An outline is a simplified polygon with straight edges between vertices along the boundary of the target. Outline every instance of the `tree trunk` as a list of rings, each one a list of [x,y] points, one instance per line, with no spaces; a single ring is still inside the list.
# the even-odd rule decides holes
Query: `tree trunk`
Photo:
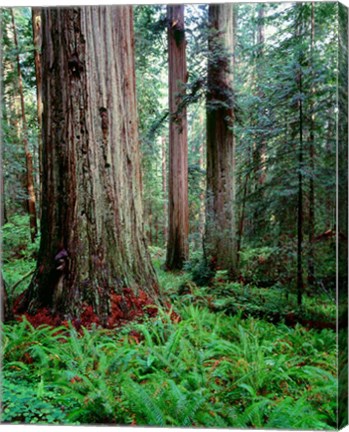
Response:
[[[237,259],[234,204],[235,200],[235,142],[233,132],[234,115],[232,55],[229,51],[233,45],[233,12],[231,4],[214,5],[209,4],[209,44],[207,109],[207,194],[206,217],[205,250],[206,255],[216,262],[218,268],[229,270],[233,277],[236,272]]]
[[[254,184],[255,202],[259,204],[254,206],[252,225],[252,233],[254,237],[264,234],[266,224],[264,212],[262,211],[264,194],[263,187],[266,177],[266,155],[267,143],[264,130],[265,104],[265,95],[261,84],[265,80],[264,53],[264,10],[265,6],[262,2],[257,5],[257,25],[256,40],[257,46],[256,53],[255,66],[256,95],[258,99],[257,116],[255,125],[256,129],[255,136],[255,142],[253,152],[254,176]]]
[[[310,167],[309,190],[309,222],[308,239],[309,243],[308,266],[308,275],[307,279],[309,287],[313,287],[315,282],[314,255],[315,220],[315,194],[314,187],[315,165],[315,147],[314,143],[315,137],[315,111],[314,107],[315,91],[314,57],[315,39],[315,6],[314,1],[312,1],[311,16],[311,71],[311,78],[312,82],[311,86],[310,105],[310,114],[309,137],[309,157]]]
[[[38,129],[39,127],[38,140],[38,160],[39,164],[37,185],[38,185],[37,201],[40,203],[41,199],[42,187],[42,113],[43,109],[42,94],[42,82],[41,59],[41,46],[42,42],[41,37],[41,8],[32,7],[32,24],[33,32],[34,54],[34,58],[36,81],[37,107]],[[41,211],[38,212],[41,214]]]
[[[265,41],[264,32],[264,4],[260,3],[258,6],[258,21],[257,42],[258,46],[257,59],[257,79],[258,97],[262,106],[259,110],[258,127],[259,130],[258,135],[258,141],[257,145],[258,149],[258,158],[259,162],[258,171],[258,179],[259,195],[262,200],[263,197],[263,193],[261,189],[265,181],[266,175],[266,148],[267,144],[264,132],[263,116],[264,116],[263,102],[262,102],[265,97],[264,91],[259,84],[265,79],[264,72],[264,39]]]
[[[18,79],[18,88],[20,96],[22,125],[22,136],[26,159],[26,179],[27,201],[27,208],[30,219],[30,229],[32,242],[34,242],[37,234],[37,223],[36,212],[35,195],[34,184],[33,169],[32,156],[29,150],[27,131],[27,126],[25,110],[25,106],[23,88],[23,83],[20,63],[18,42],[13,9],[11,9],[11,14],[13,31],[14,47],[15,45]]]
[[[167,202],[167,167],[166,148],[166,144],[165,137],[161,137],[162,153],[162,180],[163,202],[163,234],[164,244],[166,244],[167,240],[167,217],[168,211]]]
[[[243,194],[241,206],[241,212],[239,220],[238,234],[237,239],[237,254],[238,252],[237,260],[238,264],[240,261],[240,257],[239,253],[241,250],[243,234],[244,230],[245,218],[245,214],[246,202],[248,186],[249,177],[249,173],[248,172],[245,176],[244,183]]]
[[[200,188],[202,188],[200,194],[199,223],[199,235],[200,243],[201,245],[204,238],[205,228],[205,185],[205,179],[203,179],[200,183]],[[205,167],[204,154],[204,136],[200,139],[199,148],[199,164],[200,170],[204,171]],[[202,123],[202,127],[204,124],[204,120],[202,116],[200,119],[200,123]]]
[[[1,273],[0,288],[1,300],[0,304],[1,308],[0,313],[0,319],[2,322],[6,322],[13,319],[13,315],[9,300],[8,294],[4,279],[3,278],[2,271]]]
[[[148,210],[148,215],[147,219],[148,223],[148,243],[151,245],[153,245],[153,237],[152,235],[153,221],[152,204],[150,200],[149,199]]]
[[[298,70],[296,73],[296,80],[298,96],[298,134],[299,138],[298,155],[298,206],[297,217],[297,302],[298,306],[302,306],[302,299],[304,287],[303,274],[303,218],[304,220],[303,211],[303,173],[304,169],[303,158],[303,82],[303,73],[304,57],[302,52],[299,52],[297,60],[298,66]],[[302,12],[303,4],[299,3],[296,7],[300,9],[299,21],[296,25],[297,38],[301,39],[303,34],[303,16]]]
[[[167,6],[168,28],[169,70],[169,100],[170,120],[169,143],[169,221],[166,266],[169,270],[181,269],[188,256],[189,213],[188,204],[188,154],[186,109],[182,99],[185,94],[185,84],[187,80],[186,57],[186,46],[184,26],[184,5]]]
[[[300,307],[302,303],[303,288],[304,286],[303,279],[303,267],[302,263],[303,245],[303,176],[302,172],[304,168],[303,165],[303,104],[301,98],[298,103],[299,107],[299,141],[298,164],[298,205],[297,228],[297,302]],[[301,95],[302,92],[302,73],[300,70],[298,77],[299,87],[299,91]]]
[[[158,294],[158,286],[145,241],[141,192],[141,179],[135,90],[134,45],[132,8],[128,6],[92,7],[44,8],[42,14],[43,54],[42,58],[44,111],[43,116],[43,174],[42,233],[37,268],[23,304],[32,315],[40,307],[50,307],[52,311],[66,318],[79,317],[86,306],[91,306],[103,324],[107,324],[114,294],[123,294],[126,287],[136,296],[143,291],[154,300]]]

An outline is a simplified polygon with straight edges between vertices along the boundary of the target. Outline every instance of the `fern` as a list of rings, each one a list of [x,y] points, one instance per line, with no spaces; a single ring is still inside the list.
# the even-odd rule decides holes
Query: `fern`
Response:
[[[323,421],[325,417],[318,412],[303,398],[299,399],[298,401],[294,401],[291,397],[287,397],[281,402],[277,404],[270,414],[268,420],[265,425],[265,427],[270,428],[293,429],[314,429],[319,430],[328,429],[328,425]]]
[[[138,384],[130,380],[124,388],[124,397],[130,399],[138,420],[137,423],[140,424],[151,425],[164,426],[166,423],[164,414],[157,404],[155,399],[148,393],[148,391]]]

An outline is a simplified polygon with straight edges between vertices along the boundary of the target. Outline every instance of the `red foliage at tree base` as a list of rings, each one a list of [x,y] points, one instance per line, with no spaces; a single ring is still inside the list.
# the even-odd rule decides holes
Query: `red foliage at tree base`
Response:
[[[115,292],[111,294],[110,303],[110,313],[106,322],[102,322],[100,318],[95,312],[92,305],[84,304],[80,316],[71,320],[73,326],[79,331],[82,327],[89,328],[93,325],[109,328],[118,327],[130,321],[139,320],[146,316],[153,317],[157,316],[158,308],[147,294],[141,290],[136,295],[130,288],[124,288],[121,294]],[[42,325],[48,325],[54,327],[62,325],[68,326],[66,319],[60,315],[55,313],[48,307],[43,307],[38,309],[35,314],[24,313],[20,315],[18,307],[21,303],[23,294],[16,299],[13,309],[16,320],[22,320],[23,316],[35,327]]]

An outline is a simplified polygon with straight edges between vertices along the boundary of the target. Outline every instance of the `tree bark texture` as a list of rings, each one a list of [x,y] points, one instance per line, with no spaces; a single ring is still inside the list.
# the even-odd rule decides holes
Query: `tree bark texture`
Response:
[[[188,256],[189,213],[188,204],[188,154],[186,109],[183,102],[183,97],[185,93],[185,84],[187,80],[186,55],[186,46],[184,26],[184,5],[167,6],[168,28],[169,84],[169,100],[170,120],[169,143],[169,221],[166,266],[169,270],[181,269]]]
[[[33,243],[37,234],[36,200],[35,194],[34,183],[33,168],[32,155],[29,150],[27,131],[27,123],[26,118],[23,85],[19,53],[19,48],[15,23],[14,11],[11,8],[11,13],[14,45],[16,50],[16,57],[18,80],[18,88],[20,97],[22,126],[22,138],[24,147],[26,162],[26,180],[27,202],[27,209],[30,220],[31,239]]]
[[[233,131],[234,115],[233,84],[233,57],[231,52],[233,45],[233,10],[231,4],[209,4],[209,45],[207,109],[207,189],[205,251],[206,255],[216,262],[217,268],[226,269],[233,275],[236,271],[237,258],[235,216],[234,208],[235,194],[235,145]]]
[[[141,179],[135,89],[133,22],[132,8],[127,6],[47,8],[42,10],[43,51],[42,57],[43,77],[43,170],[42,235],[37,268],[26,298],[29,313],[34,313],[39,306],[47,306],[67,318],[78,317],[84,304],[91,305],[102,321],[106,322],[111,306],[111,297],[127,288],[137,295],[141,289],[154,299],[158,294],[158,286],[145,241],[141,192]]]
[[[42,82],[41,59],[41,47],[42,43],[41,30],[41,8],[32,7],[32,24],[33,32],[34,54],[34,58],[36,81],[37,107],[38,129],[39,127],[38,140],[38,159],[39,165],[37,187],[38,190],[37,197],[39,197],[39,202],[40,204],[42,189],[42,121],[42,113],[43,109],[42,94]]]

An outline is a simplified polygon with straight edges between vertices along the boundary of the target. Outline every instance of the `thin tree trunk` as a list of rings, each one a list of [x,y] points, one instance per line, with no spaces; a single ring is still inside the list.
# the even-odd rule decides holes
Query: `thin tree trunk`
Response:
[[[64,318],[80,317],[86,307],[92,307],[103,324],[108,324],[116,294],[123,297],[128,289],[137,297],[143,291],[154,300],[158,297],[158,286],[145,241],[141,188],[141,180],[135,85],[133,22],[132,6],[92,7],[44,8],[42,14],[43,54],[42,58],[44,111],[43,116],[43,172],[42,233],[37,268],[22,305],[29,313],[34,313],[41,307],[47,307]],[[120,306],[126,308],[124,301]]]
[[[153,216],[152,211],[151,200],[149,200],[148,215],[148,219],[147,217],[148,223],[148,236],[149,244],[152,245],[153,243],[152,229],[153,221]]]
[[[301,98],[299,101],[299,143],[298,166],[298,207],[297,230],[297,302],[300,307],[302,303],[303,288],[304,286],[303,279],[303,268],[302,264],[303,244],[303,176],[302,172],[303,168],[303,104]],[[298,76],[299,88],[300,93],[302,93],[302,72],[300,71]]]
[[[39,127],[38,140],[38,167],[39,165],[37,183],[38,187],[37,200],[39,203],[39,213],[41,216],[41,208],[42,178],[42,114],[43,110],[42,93],[42,82],[41,59],[41,43],[42,45],[41,36],[41,8],[32,7],[32,24],[33,32],[34,54],[34,58],[36,81],[37,107],[38,129]]]
[[[8,221],[8,217],[7,206],[5,196],[5,182],[4,173],[2,173],[1,180],[1,189],[0,191],[1,195],[1,199],[0,201],[2,205],[3,209],[3,214],[2,223],[5,223],[5,225]],[[0,158],[1,162],[3,162],[3,159],[1,155]],[[0,131],[0,138],[2,138],[1,133]]]
[[[34,184],[33,169],[32,156],[29,150],[27,131],[27,126],[25,110],[25,106],[23,88],[23,83],[20,63],[18,42],[13,9],[11,9],[11,13],[13,30],[13,36],[16,53],[16,57],[18,77],[18,87],[20,96],[22,124],[22,136],[26,159],[26,187],[28,196],[27,199],[28,212],[30,219],[30,229],[32,242],[34,242],[37,234],[37,223],[36,212],[35,195]]]
[[[4,322],[6,322],[13,319],[13,312],[11,306],[10,308],[10,303],[6,285],[1,271],[0,290],[0,300],[1,298],[0,307],[1,307],[0,312],[0,320]]]
[[[315,147],[314,143],[315,135],[315,113],[314,109],[315,89],[314,59],[315,37],[315,6],[314,1],[312,1],[311,16],[311,76],[312,82],[311,87],[310,108],[309,145],[310,176],[309,183],[309,228],[308,239],[309,243],[308,266],[308,278],[307,278],[309,287],[313,287],[315,282],[314,255],[315,220],[315,197],[314,186],[315,164]]]
[[[162,156],[162,180],[163,202],[163,232],[164,244],[166,244],[167,240],[167,219],[168,209],[167,202],[168,204],[167,191],[167,167],[166,146],[166,142],[165,137],[161,136]]]
[[[203,189],[200,193],[199,226],[199,231],[201,245],[204,238],[205,230],[205,185],[203,180],[199,186]],[[199,148],[199,166],[201,171],[203,172],[205,167],[204,160],[204,135],[200,141]],[[203,126],[204,122],[203,116],[200,120],[200,124],[202,119],[202,124]]]
[[[263,211],[261,213],[261,208],[263,208],[263,186],[265,182],[266,174],[266,155],[267,143],[264,131],[264,118],[265,114],[264,109],[264,103],[265,95],[261,84],[265,78],[264,55],[264,3],[257,3],[257,30],[256,41],[257,45],[255,65],[255,76],[256,88],[255,92],[259,100],[257,110],[258,112],[257,119],[254,126],[256,127],[255,142],[253,153],[254,175],[254,183],[255,201],[261,205],[254,207],[252,224],[253,228],[253,236],[256,237],[262,232],[264,232],[265,223]]]
[[[186,109],[183,103],[183,97],[185,93],[185,84],[187,80],[186,55],[186,46],[184,24],[184,4],[174,6],[167,6],[168,28],[169,68],[169,98],[170,120],[169,147],[169,221],[166,266],[168,270],[182,269],[183,265],[188,258],[189,211],[188,204],[188,153]]]
[[[237,273],[237,254],[235,216],[234,206],[235,202],[235,145],[233,132],[234,118],[234,105],[232,84],[233,80],[233,64],[231,50],[233,46],[233,9],[231,4],[209,4],[209,44],[207,110],[207,191],[206,216],[205,253],[212,261],[219,268],[228,270],[232,277]],[[217,60],[217,53],[221,54]]]
[[[260,85],[264,77],[263,75],[264,69],[264,42],[265,38],[264,33],[264,4],[260,3],[258,6],[258,21],[257,42],[258,46],[257,63],[257,78],[258,96],[261,102],[265,98],[264,92]],[[258,149],[259,157],[258,178],[258,182],[259,188],[264,184],[266,175],[266,166],[265,162],[266,158],[266,141],[265,136],[263,130],[264,127],[262,119],[264,115],[263,107],[259,109],[259,123],[258,127],[259,131],[258,135]],[[262,195],[262,192],[259,193]]]
[[[243,198],[242,197],[241,213],[239,223],[238,235],[237,240],[237,252],[238,254],[237,259],[238,264],[240,260],[240,256],[239,252],[241,251],[242,240],[244,228],[245,218],[245,212],[246,202],[247,192],[248,186],[249,174],[246,174],[244,183]]]

